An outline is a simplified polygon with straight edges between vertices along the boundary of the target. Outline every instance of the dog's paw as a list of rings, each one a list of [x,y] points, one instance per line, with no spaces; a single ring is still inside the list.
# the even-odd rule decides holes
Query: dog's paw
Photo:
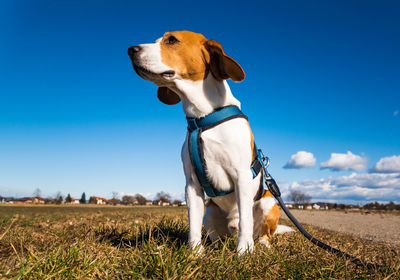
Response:
[[[196,245],[198,246],[191,246],[192,251],[193,255],[193,256],[198,257],[202,256],[204,252],[204,246],[200,244]]]
[[[252,239],[244,242],[239,242],[237,246],[237,251],[239,255],[240,256],[244,255],[242,254],[251,253],[253,251],[254,247],[254,242]]]
[[[268,239],[266,239],[260,238],[259,241],[259,243],[263,245],[268,249],[272,246],[271,245]]]

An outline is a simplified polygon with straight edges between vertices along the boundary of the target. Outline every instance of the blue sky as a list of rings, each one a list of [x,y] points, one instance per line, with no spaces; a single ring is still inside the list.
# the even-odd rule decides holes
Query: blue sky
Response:
[[[165,106],[156,99],[156,86],[135,76],[126,50],[131,45],[152,42],[169,30],[189,30],[201,33],[220,42],[227,53],[241,64],[247,75],[242,83],[229,82],[234,95],[241,101],[243,110],[249,117],[257,143],[271,159],[270,171],[281,185],[285,194],[292,189],[305,191],[317,200],[355,202],[400,200],[400,17],[400,6],[397,1],[232,1],[228,3],[148,1],[7,1],[0,2],[0,195],[31,195],[36,188],[40,188],[44,196],[53,195],[58,191],[78,197],[83,193],[110,197],[111,192],[153,194],[163,189],[179,198],[184,190],[184,177],[180,161],[180,149],[185,137],[186,125],[181,105]],[[290,168],[284,168],[292,157]]]

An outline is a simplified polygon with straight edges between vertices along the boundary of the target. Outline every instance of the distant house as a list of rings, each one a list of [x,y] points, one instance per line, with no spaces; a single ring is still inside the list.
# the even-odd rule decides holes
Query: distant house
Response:
[[[44,199],[40,197],[36,197],[32,199],[32,203],[35,204],[45,204],[45,199]]]
[[[69,204],[80,204],[80,199],[71,198],[71,203]]]
[[[164,201],[160,201],[159,204],[161,206],[169,206],[170,204],[170,202]]]
[[[285,203],[285,206],[290,209],[294,208],[294,204],[292,203]]]
[[[180,206],[186,206],[186,201],[182,201],[179,205]]]
[[[311,210],[314,208],[310,205],[306,205],[305,208],[307,210]]]
[[[133,206],[134,205],[138,205],[139,203],[139,202],[135,197],[132,201]]]
[[[32,204],[32,198],[30,198],[24,197],[26,198],[21,198],[14,200],[14,204]]]
[[[153,205],[153,202],[150,200],[146,200],[145,204],[146,206]]]
[[[315,204],[311,207],[316,210],[320,210],[321,206],[317,204]]]
[[[322,202],[317,202],[315,203],[314,203],[312,207],[314,208],[312,209],[319,210],[329,210],[328,203]]]
[[[102,205],[107,204],[107,200],[105,198],[99,197],[94,197],[95,204]]]
[[[0,203],[4,203],[11,204],[13,203],[15,199],[12,197],[0,197]]]
[[[164,201],[162,200],[155,200],[154,202],[153,200],[153,205],[164,206],[169,206],[170,204],[170,202],[165,200]]]

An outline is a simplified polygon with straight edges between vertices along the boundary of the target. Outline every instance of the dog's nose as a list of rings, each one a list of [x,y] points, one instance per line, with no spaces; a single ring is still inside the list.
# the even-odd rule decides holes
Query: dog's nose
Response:
[[[128,55],[131,56],[140,51],[141,49],[141,47],[139,46],[131,46],[128,50]]]

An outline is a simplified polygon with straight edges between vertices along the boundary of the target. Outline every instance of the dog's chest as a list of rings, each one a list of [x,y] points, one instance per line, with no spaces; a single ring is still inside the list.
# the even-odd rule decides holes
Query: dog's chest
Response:
[[[246,119],[242,118],[236,118],[223,123],[215,127],[202,132],[200,138],[201,138],[205,168],[208,178],[217,190],[226,191],[233,190],[235,182],[237,182],[238,174],[243,169],[249,170],[252,158],[251,139],[249,127]]]

